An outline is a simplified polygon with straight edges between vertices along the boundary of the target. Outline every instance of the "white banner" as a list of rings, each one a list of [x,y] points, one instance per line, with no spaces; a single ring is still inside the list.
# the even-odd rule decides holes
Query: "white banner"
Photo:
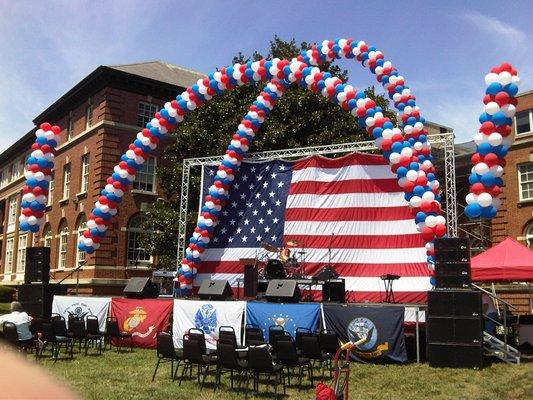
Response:
[[[204,332],[206,339],[206,348],[215,349],[218,338],[219,328],[222,326],[231,326],[235,331],[237,339],[237,343],[240,344],[242,320],[244,313],[246,301],[222,301],[186,300],[174,299],[173,320],[173,338],[175,347],[183,348],[183,335],[191,328],[196,328],[200,329]]]
[[[111,298],[93,297],[63,296],[54,296],[52,307],[52,314],[58,314],[64,317],[68,324],[68,315],[75,315],[83,318],[86,320],[87,316],[92,315],[97,316],[99,323],[100,332],[105,330],[109,307],[111,302]]]

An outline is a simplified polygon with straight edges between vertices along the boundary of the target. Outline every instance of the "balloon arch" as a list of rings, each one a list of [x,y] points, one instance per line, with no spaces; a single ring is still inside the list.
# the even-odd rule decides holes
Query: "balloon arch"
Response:
[[[109,178],[87,221],[87,229],[80,238],[77,248],[90,254],[99,247],[123,197],[144,162],[165,136],[183,120],[186,114],[199,107],[216,95],[241,85],[267,82],[265,87],[253,103],[239,125],[218,168],[214,183],[205,199],[198,222],[178,271],[181,290],[189,290],[201,264],[202,253],[207,248],[229,194],[236,173],[260,126],[288,87],[294,83],[320,94],[356,117],[360,126],[366,129],[391,165],[391,171],[395,173],[415,216],[417,227],[426,243],[429,269],[433,269],[433,238],[446,236],[445,218],[441,214],[439,183],[436,178],[426,129],[414,96],[390,61],[385,61],[382,52],[364,42],[350,39],[338,39],[334,41],[326,40],[311,47],[292,60],[268,59],[225,67],[200,80],[164,106],[137,136]],[[36,132],[37,137],[28,160],[19,229],[37,232],[42,224],[53,160],[59,127],[44,123]],[[354,58],[370,69],[387,92],[398,112],[400,129],[383,114],[383,110],[362,91],[344,83],[340,79],[320,70],[320,64],[342,58]]]

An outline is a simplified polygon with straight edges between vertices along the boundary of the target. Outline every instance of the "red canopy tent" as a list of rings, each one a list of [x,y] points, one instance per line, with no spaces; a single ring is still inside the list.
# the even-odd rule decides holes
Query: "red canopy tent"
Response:
[[[522,282],[529,281],[533,281],[533,251],[512,238],[508,237],[505,240],[471,259],[471,268],[472,280],[475,282],[486,282],[517,281]]]

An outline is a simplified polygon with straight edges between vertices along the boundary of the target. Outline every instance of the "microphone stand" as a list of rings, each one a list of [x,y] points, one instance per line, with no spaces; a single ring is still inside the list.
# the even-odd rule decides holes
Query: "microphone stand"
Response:
[[[56,283],[58,286],[65,280],[71,276],[72,276],[72,274],[76,272],[77,273],[76,288],[76,294],[78,297],[79,289],[79,272],[81,268],[85,265],[86,265],[87,261],[85,259],[81,264],[71,271],[63,278],[58,282]]]

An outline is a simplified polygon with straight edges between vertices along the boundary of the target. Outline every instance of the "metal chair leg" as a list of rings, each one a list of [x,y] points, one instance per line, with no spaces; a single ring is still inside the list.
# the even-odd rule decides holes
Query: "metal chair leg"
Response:
[[[203,373],[203,378],[201,382],[200,389],[201,390],[202,390],[207,376],[207,374],[209,370],[209,365],[207,365],[204,372]]]
[[[161,360],[158,356],[158,358],[155,370],[154,371],[152,378],[152,383],[155,379],[155,377]]]

